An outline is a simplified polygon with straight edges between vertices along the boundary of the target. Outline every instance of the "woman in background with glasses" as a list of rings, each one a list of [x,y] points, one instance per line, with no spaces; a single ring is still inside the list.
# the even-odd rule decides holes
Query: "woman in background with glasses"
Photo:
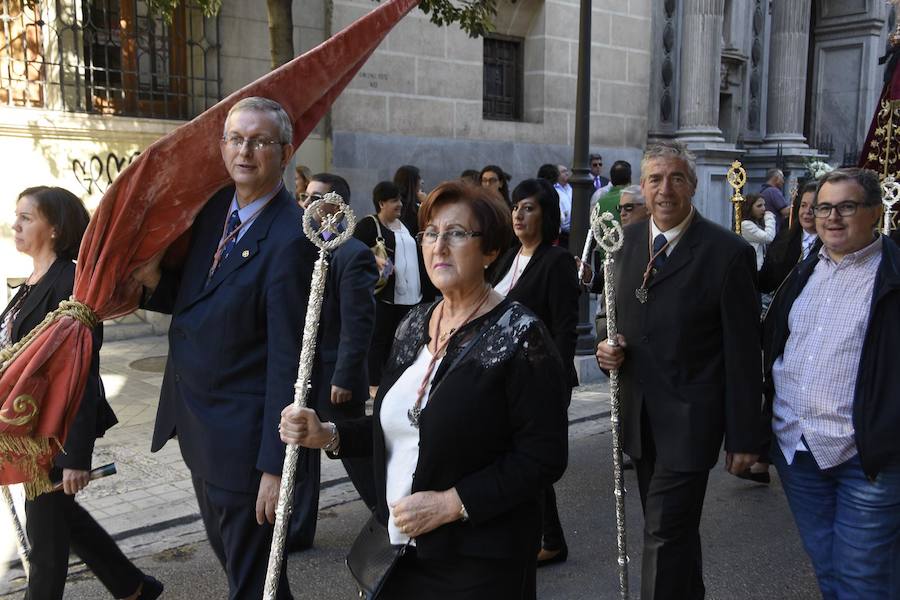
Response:
[[[414,308],[399,325],[371,417],[341,424],[321,423],[313,410],[288,407],[282,412],[282,441],[326,450],[334,457],[374,454],[376,484],[379,495],[376,514],[393,546],[410,545],[388,577],[381,599],[535,599],[535,555],[540,545],[540,497],[566,468],[567,430],[563,368],[554,343],[543,323],[526,307],[499,294],[490,287],[490,268],[509,239],[510,213],[495,195],[462,182],[446,182],[435,188],[421,208],[419,238],[428,274],[444,298],[439,302]]]
[[[578,384],[574,361],[577,333],[578,298],[580,294],[575,257],[566,249],[553,245],[560,227],[560,212],[557,192],[549,182],[543,179],[528,179],[519,184],[513,192],[512,224],[518,242],[499,259],[493,280],[494,290],[509,300],[520,302],[534,312],[545,324],[562,359],[565,373],[565,388],[561,400],[567,407],[570,402],[572,388]],[[568,551],[557,508],[555,494],[552,485],[546,487],[543,496],[542,545],[537,557],[537,566],[566,561]]]
[[[510,202],[509,185],[510,175],[504,172],[502,168],[496,165],[488,165],[481,170],[480,177],[481,186],[494,191],[498,193],[507,206],[510,206]]]

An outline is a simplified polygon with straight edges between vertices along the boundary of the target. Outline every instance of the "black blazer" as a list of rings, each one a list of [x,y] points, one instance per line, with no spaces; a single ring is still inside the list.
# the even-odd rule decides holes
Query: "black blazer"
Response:
[[[785,228],[780,231],[767,250],[762,267],[758,273],[760,293],[772,293],[778,289],[801,259],[802,255],[802,248],[803,230],[799,225],[794,228]],[[810,254],[817,254],[822,245],[821,240],[817,238],[811,249]]]
[[[370,248],[376,244],[377,232],[375,220],[378,216],[370,215],[359,220],[356,225],[353,234],[358,239]],[[421,247],[417,245],[417,255],[422,298],[422,302],[432,302],[438,294],[430,279],[425,268]],[[395,263],[396,238],[394,232],[379,221],[382,235],[391,261]],[[393,305],[396,277],[392,274],[384,288],[376,295],[376,300]],[[416,233],[407,227],[412,236]]]
[[[118,422],[106,398],[99,372],[100,350],[103,340],[103,326],[101,322],[93,330],[92,356],[85,390],[77,412],[69,428],[63,452],[58,453],[54,461],[55,467],[82,470],[90,470],[95,439],[103,436],[108,429]],[[73,262],[58,258],[25,299],[13,323],[11,335],[13,343],[18,342],[43,320],[47,314],[57,309],[61,301],[69,299],[73,291],[75,266]],[[0,317],[1,321],[24,292],[24,285],[19,290]]]
[[[333,252],[329,266],[325,296],[320,317],[319,336],[312,379],[312,396],[308,404],[327,420],[339,409],[363,409],[357,416],[363,414],[365,402],[368,398],[367,353],[374,328],[375,318],[374,288],[378,275],[374,255],[362,242],[352,237]],[[336,407],[330,403],[330,393],[332,384],[352,391],[352,402]]]
[[[432,382],[430,398],[420,417],[420,449],[411,492],[456,488],[471,520],[453,522],[417,538],[417,551],[422,558],[485,557],[533,561],[540,544],[540,496],[545,488],[563,476],[567,458],[567,416],[563,398],[566,391],[560,359],[544,325],[523,305],[505,300],[495,308],[461,328],[452,339]],[[378,519],[386,525],[389,513],[385,498],[386,450],[379,415],[383,398],[428,342],[427,325],[435,305],[419,305],[399,325],[371,417],[338,424],[341,456],[374,456]],[[464,357],[450,370],[457,356]]]
[[[574,360],[577,338],[578,302],[580,293],[574,256],[566,249],[546,243],[537,248],[507,298],[521,303],[534,312],[546,325],[562,359],[568,382],[572,388],[578,385],[577,371],[574,366]],[[492,283],[495,287],[511,268],[520,248],[518,245],[506,252],[497,262]]]
[[[177,434],[183,458],[193,474],[223,489],[256,494],[261,473],[281,474],[285,450],[277,431],[281,410],[293,400],[311,273],[316,251],[300,230],[302,213],[291,195],[283,188],[260,213],[207,283],[207,277],[235,189],[228,185],[210,199],[193,222],[188,254],[177,270],[164,269],[159,286],[144,303],[146,309],[173,314],[169,332],[169,350],[151,449],[155,453]]]
[[[641,305],[634,291],[640,287],[648,260],[649,224],[643,221],[624,228],[624,243],[615,260],[618,330],[626,338],[625,360],[620,370],[623,443],[626,452],[637,459],[641,456],[641,411],[646,409],[657,451],[657,462],[672,471],[704,471],[716,464],[724,435],[726,451],[756,453],[769,438],[762,410],[762,380],[759,297],[756,286],[756,259],[754,249],[739,236],[703,218],[695,209],[695,216],[662,269],[649,283],[649,300]]]

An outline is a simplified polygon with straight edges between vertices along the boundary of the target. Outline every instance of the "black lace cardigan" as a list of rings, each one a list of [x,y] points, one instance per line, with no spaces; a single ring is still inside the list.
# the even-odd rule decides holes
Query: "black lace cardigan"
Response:
[[[558,353],[544,324],[520,303],[504,300],[497,307],[460,329],[452,339],[432,382],[432,391],[420,419],[420,452],[412,484],[412,491],[442,491],[455,486],[471,519],[467,522],[456,521],[417,538],[417,551],[421,558],[447,558],[462,556],[533,560],[540,542],[540,514],[538,500],[541,489],[561,478],[567,463],[567,416],[564,401],[567,382]],[[378,502],[376,515],[385,524],[389,513],[385,501],[386,463],[385,441],[378,416],[383,397],[429,341],[428,322],[436,304],[415,307],[399,325],[374,407],[374,416],[339,424],[341,456],[373,455]]]

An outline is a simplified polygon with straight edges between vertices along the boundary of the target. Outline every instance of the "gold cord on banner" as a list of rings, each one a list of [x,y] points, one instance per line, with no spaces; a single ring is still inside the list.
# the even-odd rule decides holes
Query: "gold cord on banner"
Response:
[[[41,322],[18,342],[0,351],[0,375],[4,372],[14,359],[23,353],[37,337],[53,323],[61,317],[68,316],[80,322],[90,329],[94,328],[98,322],[97,316],[89,306],[72,299],[61,301],[57,309],[47,314]]]
[[[728,171],[726,177],[729,184],[733,189],[733,193],[730,200],[734,207],[734,232],[741,236],[742,206],[744,200],[741,191],[746,183],[747,178],[747,174],[740,161],[735,160]]]
[[[11,435],[7,433],[0,433],[0,463],[8,464],[29,477],[23,484],[27,499],[32,499],[43,493],[52,491],[52,484],[49,479],[48,474],[38,462],[39,458],[49,455],[52,442],[61,450],[58,440],[46,437],[34,437],[27,435]],[[61,301],[57,309],[47,314],[41,322],[18,342],[0,351],[0,375],[25,351],[38,336],[50,327],[54,322],[63,317],[71,317],[91,329],[98,324],[97,316],[90,307],[73,299]],[[11,407],[13,416],[0,415],[0,423],[12,427],[22,427],[27,425],[39,415],[40,409],[39,402],[30,395],[20,395],[14,399]]]

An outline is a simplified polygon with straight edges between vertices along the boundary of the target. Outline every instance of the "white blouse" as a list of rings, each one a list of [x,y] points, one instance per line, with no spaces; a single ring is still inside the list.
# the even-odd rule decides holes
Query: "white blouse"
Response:
[[[413,475],[417,466],[419,450],[419,430],[412,426],[408,417],[408,412],[415,404],[419,387],[431,361],[432,355],[425,344],[417,358],[402,374],[384,396],[378,417],[383,431],[387,459],[386,476],[386,499],[388,506],[402,498],[411,494]],[[388,520],[388,529],[391,545],[404,545],[410,538],[396,527],[392,511]],[[426,407],[432,381],[441,363],[442,357],[436,363],[430,377],[422,403],[421,408]]]
[[[522,274],[530,261],[531,256],[524,256],[520,254],[514,259],[509,270],[493,289],[505,297],[509,294],[515,283],[518,282]]]
[[[411,306],[419,303],[422,298],[416,242],[402,222],[398,218],[389,228],[394,232],[396,241],[394,258],[395,272],[394,304]]]

